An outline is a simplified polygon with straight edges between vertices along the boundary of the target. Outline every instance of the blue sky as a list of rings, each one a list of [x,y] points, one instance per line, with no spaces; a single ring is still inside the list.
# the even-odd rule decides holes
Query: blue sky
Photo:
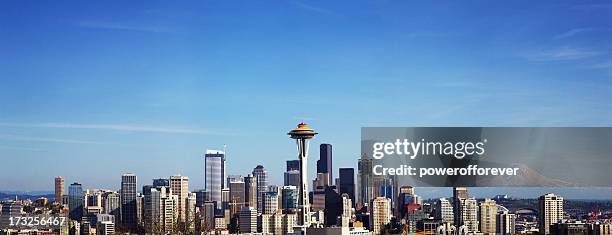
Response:
[[[323,142],[334,144],[335,167],[354,167],[359,153],[360,126],[610,126],[612,121],[612,4],[608,1],[516,1],[491,3],[487,1],[460,2],[404,1],[199,1],[178,3],[165,1],[95,2],[60,1],[1,1],[0,6],[0,155],[2,162],[0,190],[51,190],[54,175],[64,175],[68,182],[79,181],[86,187],[118,188],[122,172],[136,172],[142,185],[152,178],[180,174],[190,176],[192,188],[202,188],[204,180],[202,155],[206,149],[218,149],[227,143],[229,174],[247,174],[259,163],[267,168],[274,183],[281,183],[284,161],[295,158],[295,146],[285,133],[302,120],[320,132],[314,147]]]

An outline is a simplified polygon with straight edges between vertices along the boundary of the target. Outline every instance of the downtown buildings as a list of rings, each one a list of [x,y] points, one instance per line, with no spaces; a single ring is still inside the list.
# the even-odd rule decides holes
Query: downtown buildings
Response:
[[[262,233],[291,234],[305,228],[298,223],[301,208],[306,205],[300,203],[299,177],[297,186],[291,183],[277,186],[269,183],[268,172],[262,165],[258,165],[245,175],[225,176],[225,155],[217,151],[208,151],[204,157],[205,167],[205,185],[214,190],[219,189],[220,200],[213,200],[213,192],[205,189],[189,191],[189,177],[177,175],[152,180],[152,184],[143,185],[141,195],[136,191],[136,174],[122,175],[121,190],[117,192],[84,188],[78,183],[71,185],[69,196],[73,208],[80,208],[71,211],[75,221],[81,221],[79,226],[89,231],[98,226],[100,231],[126,231],[127,225],[135,225],[124,219],[125,198],[134,198],[136,202],[136,229],[132,230],[156,233],[174,233],[200,231],[215,233]],[[415,192],[415,188],[408,185],[399,186],[397,180],[390,178],[378,178],[368,174],[365,166],[370,162],[361,158],[358,179],[367,185],[355,185],[354,168],[339,168],[337,180],[331,181],[328,176],[332,174],[323,168],[332,154],[327,151],[320,151],[319,161],[320,165],[315,183],[318,187],[309,192],[307,202],[311,211],[306,214],[308,222],[307,231],[342,231],[342,234],[367,233],[369,229],[377,234],[393,231],[432,231],[440,227],[480,234],[514,234],[517,216],[508,210],[503,210],[495,200],[470,198],[467,188],[453,188],[453,198],[440,198],[433,200],[423,200]],[[540,211],[552,210],[562,217],[562,198],[545,195],[543,200],[549,208]],[[557,226],[559,230],[573,228],[571,223],[561,223],[549,213],[543,213],[542,218],[551,218],[548,227]],[[300,166],[293,161],[288,161],[286,170],[300,172]],[[355,205],[351,193],[359,200],[367,202],[362,206]],[[97,215],[102,215],[105,221],[92,222]],[[113,227],[113,219],[104,215],[113,215],[118,226]],[[332,149],[327,143],[322,149]],[[560,200],[556,207],[552,202]],[[455,217],[460,223],[455,224]],[[126,209],[127,214],[133,213]]]

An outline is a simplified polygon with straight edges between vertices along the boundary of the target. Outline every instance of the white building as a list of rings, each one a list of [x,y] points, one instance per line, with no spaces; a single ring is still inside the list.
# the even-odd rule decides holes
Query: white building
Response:
[[[545,235],[550,234],[550,225],[558,222],[563,219],[563,215],[564,211],[563,206],[563,198],[560,196],[551,193],[539,196],[539,215],[538,220],[540,233]]]
[[[384,197],[377,197],[372,199],[369,206],[370,210],[370,227],[374,234],[380,234],[384,226],[390,222],[391,218],[391,200]]]

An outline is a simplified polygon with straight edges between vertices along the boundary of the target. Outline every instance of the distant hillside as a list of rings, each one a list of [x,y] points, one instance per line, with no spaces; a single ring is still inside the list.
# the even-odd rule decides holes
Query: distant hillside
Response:
[[[46,191],[22,192],[4,191],[6,192],[0,192],[0,200],[9,200],[14,199],[16,195],[19,199],[29,199],[33,201],[41,197],[45,197],[49,199],[50,200],[54,200],[55,196],[54,193]]]

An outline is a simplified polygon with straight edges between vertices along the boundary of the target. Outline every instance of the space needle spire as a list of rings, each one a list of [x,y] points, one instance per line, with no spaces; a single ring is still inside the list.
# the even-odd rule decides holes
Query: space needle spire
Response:
[[[310,128],[304,123],[300,123],[295,129],[291,130],[288,134],[291,138],[296,140],[299,161],[300,165],[299,174],[300,172],[300,184],[298,188],[299,193],[298,202],[298,211],[297,226],[302,230],[302,234],[306,234],[306,228],[310,226],[310,209],[308,199],[308,188],[307,183],[308,181],[307,164],[309,141],[311,139],[317,134],[314,130]]]

